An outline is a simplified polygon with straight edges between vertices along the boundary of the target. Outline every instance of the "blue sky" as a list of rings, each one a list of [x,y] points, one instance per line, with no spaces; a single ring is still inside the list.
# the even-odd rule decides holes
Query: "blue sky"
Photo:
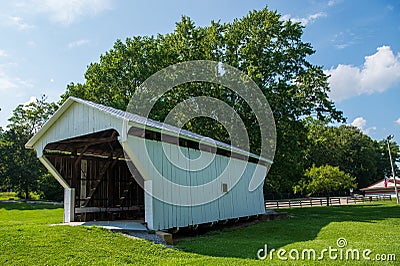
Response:
[[[330,76],[331,98],[348,119],[348,123],[356,126],[375,139],[381,139],[393,133],[396,141],[400,143],[400,1],[370,0],[285,1],[281,0],[268,1],[218,0],[193,1],[173,0],[168,1],[108,0],[24,0],[7,1],[2,0],[0,4],[0,31],[1,35],[0,50],[0,126],[4,127],[14,108],[20,103],[25,103],[45,93],[51,101],[56,101],[69,82],[84,82],[83,76],[88,64],[99,60],[100,55],[111,48],[115,40],[138,35],[152,35],[171,32],[182,15],[188,15],[200,26],[207,26],[212,19],[227,22],[245,15],[251,10],[264,8],[266,4],[271,10],[277,10],[283,18],[301,22],[305,27],[303,40],[311,43],[317,52],[308,59],[313,63],[321,65]]]

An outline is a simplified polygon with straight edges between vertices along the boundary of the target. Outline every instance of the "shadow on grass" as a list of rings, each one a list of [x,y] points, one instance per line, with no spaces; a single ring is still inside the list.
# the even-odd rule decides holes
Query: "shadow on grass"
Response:
[[[63,206],[62,205],[44,204],[37,203],[33,204],[31,204],[23,202],[11,202],[9,203],[0,203],[0,209],[11,210],[31,210],[50,209],[54,209],[63,208]]]
[[[333,222],[347,222],[376,223],[376,221],[400,217],[400,208],[394,205],[380,204],[368,204],[363,205],[356,205],[306,208],[287,209],[290,218],[285,220],[281,220],[266,222],[260,222],[254,225],[241,228],[233,228],[210,232],[203,236],[183,240],[178,243],[177,247],[183,250],[194,253],[212,256],[246,258],[255,259],[257,250],[264,247],[267,243],[269,249],[278,249],[292,243],[308,241],[315,239],[320,232],[322,228]]]

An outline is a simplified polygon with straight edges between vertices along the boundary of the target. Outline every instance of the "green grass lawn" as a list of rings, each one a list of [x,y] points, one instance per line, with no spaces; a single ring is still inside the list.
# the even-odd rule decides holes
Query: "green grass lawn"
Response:
[[[183,240],[176,246],[179,250],[170,249],[160,245],[156,245],[144,240],[127,238],[121,234],[98,228],[58,226],[51,227],[47,224],[62,223],[62,208],[51,206],[20,204],[0,204],[0,264],[25,265],[39,264],[60,265],[71,264],[76,265],[143,264],[195,264],[199,265],[210,264],[232,265],[255,264],[265,264],[280,265],[285,262],[278,259],[275,252],[273,260],[257,261],[256,252],[267,244],[269,249],[283,249],[288,252],[292,249],[302,250],[313,249],[317,251],[317,257],[324,248],[337,248],[336,240],[341,237],[346,239],[348,244],[341,250],[352,249],[369,249],[373,252],[369,255],[372,259],[377,254],[395,254],[397,261],[388,263],[397,266],[400,260],[400,207],[388,202],[380,202],[372,204],[332,207],[319,207],[287,210],[291,218],[286,220],[263,222],[250,226],[211,232],[202,236]],[[367,261],[360,258],[360,261],[330,260],[326,253],[324,264],[332,265],[355,264],[371,265],[373,261]],[[302,265],[307,264],[320,264],[320,261],[302,260],[296,262],[289,259],[290,264]]]

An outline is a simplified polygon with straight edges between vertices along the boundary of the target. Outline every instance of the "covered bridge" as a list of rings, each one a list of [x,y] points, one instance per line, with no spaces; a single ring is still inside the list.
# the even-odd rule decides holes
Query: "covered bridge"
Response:
[[[143,220],[148,228],[157,230],[191,226],[201,224],[257,215],[265,212],[263,193],[263,182],[254,190],[249,189],[249,184],[254,177],[264,180],[271,161],[211,139],[133,114],[77,98],[70,97],[38,132],[26,144],[27,148],[35,149],[39,159],[64,189],[64,222],[77,221],[125,219]],[[209,161],[205,166],[199,167],[202,161]],[[234,179],[239,174],[240,178]]]

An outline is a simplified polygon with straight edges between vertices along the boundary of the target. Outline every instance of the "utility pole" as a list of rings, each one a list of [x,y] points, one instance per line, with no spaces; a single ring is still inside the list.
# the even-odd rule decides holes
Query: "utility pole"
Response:
[[[390,135],[386,138],[387,142],[388,150],[389,154],[391,167],[392,173],[393,178],[394,182],[396,197],[397,204],[400,204],[398,190],[396,180],[394,168],[390,147],[390,141],[394,136],[395,135]]]

